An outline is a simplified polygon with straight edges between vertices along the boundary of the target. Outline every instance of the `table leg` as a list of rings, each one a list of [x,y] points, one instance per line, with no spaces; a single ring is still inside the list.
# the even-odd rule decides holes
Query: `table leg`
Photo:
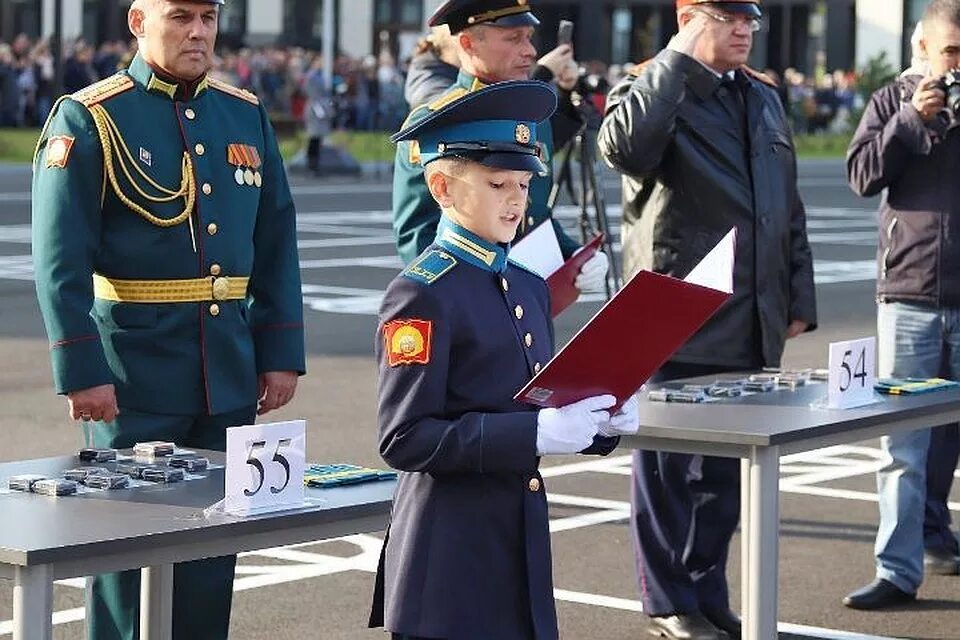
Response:
[[[13,597],[13,640],[52,640],[52,593],[53,589],[52,568],[49,564],[23,567],[19,566],[15,569]]]
[[[747,610],[751,614],[744,622],[745,640],[769,640],[777,638],[778,606],[778,545],[779,523],[779,446],[754,447],[751,452],[749,534],[750,539],[748,580],[749,598]]]
[[[168,564],[141,568],[140,621],[140,640],[171,640],[172,633],[173,564]]]
[[[749,563],[750,551],[750,495],[750,473],[751,463],[749,458],[742,458],[741,463],[741,496],[740,523],[741,545],[741,570],[740,574],[741,588],[740,609],[741,617],[745,619],[751,619],[755,618],[755,613],[749,610],[748,605],[750,600],[749,581],[750,567]]]

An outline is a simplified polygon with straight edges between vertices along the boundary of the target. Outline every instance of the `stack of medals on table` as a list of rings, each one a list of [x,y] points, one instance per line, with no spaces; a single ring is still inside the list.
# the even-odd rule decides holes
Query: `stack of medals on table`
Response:
[[[697,403],[782,390],[795,390],[812,382],[827,380],[828,372],[824,369],[793,369],[764,368],[761,372],[742,377],[716,380],[710,383],[664,382],[648,392],[648,399],[653,401],[691,403]]]
[[[177,450],[174,444],[169,442],[152,441],[135,444],[132,457],[121,457],[116,449],[86,447],[77,452],[79,460],[92,465],[66,469],[62,474],[63,478],[54,478],[37,474],[25,474],[9,477],[8,488],[14,491],[30,492],[54,496],[72,495],[85,490],[113,490],[131,487],[136,480],[151,483],[170,483],[183,481],[188,473],[203,473],[209,469],[209,460],[191,451]]]

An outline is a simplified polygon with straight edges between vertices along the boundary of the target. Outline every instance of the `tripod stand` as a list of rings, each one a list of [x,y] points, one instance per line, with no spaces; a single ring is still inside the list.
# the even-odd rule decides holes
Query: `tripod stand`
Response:
[[[581,241],[585,244],[598,231],[604,234],[602,249],[609,259],[609,267],[605,284],[605,293],[608,300],[622,285],[618,260],[614,252],[612,236],[607,215],[602,185],[598,183],[596,171],[596,130],[589,127],[590,118],[581,112],[581,125],[577,132],[560,152],[564,155],[560,168],[557,172],[548,201],[549,209],[553,210],[564,185],[570,198],[580,209],[578,224],[581,234]],[[574,185],[573,159],[576,154],[579,166],[579,185]],[[591,220],[591,205],[593,216]]]

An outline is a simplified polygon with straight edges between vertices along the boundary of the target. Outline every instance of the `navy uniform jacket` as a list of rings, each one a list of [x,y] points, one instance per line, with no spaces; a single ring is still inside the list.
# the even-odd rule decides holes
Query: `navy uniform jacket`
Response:
[[[551,640],[558,637],[552,586],[547,504],[536,451],[537,409],[511,399],[554,353],[547,286],[538,276],[505,259],[505,247],[488,243],[443,217],[435,243],[388,286],[381,310],[378,336],[380,452],[386,462],[401,472],[380,570],[371,623],[397,633],[453,640]],[[598,438],[586,453],[610,453],[618,439]]]
[[[265,110],[254,95],[205,78],[186,96],[156,75],[140,56],[125,70],[60,102],[42,133],[34,163],[33,200],[33,249],[38,297],[50,340],[56,391],[60,394],[108,383],[115,384],[119,406],[154,413],[189,415],[228,412],[257,403],[257,374],[268,371],[304,371],[302,305],[295,228],[295,211],[277,144]],[[201,302],[142,303],[94,297],[93,273],[112,279],[145,281],[250,277],[244,298]],[[172,199],[151,184],[176,192],[189,174],[193,176],[193,207],[185,196]],[[150,220],[136,209],[167,221],[190,208],[191,218],[167,227]]]
[[[401,142],[397,148],[394,169],[393,200],[393,225],[399,254],[404,263],[408,264],[423,252],[434,239],[441,213],[439,207],[430,194],[425,182],[423,168],[419,162],[417,147],[414,142]],[[552,175],[534,175],[530,185],[527,211],[518,233],[518,238],[547,219],[553,222],[564,259],[569,257],[581,246],[565,233],[557,221],[552,219],[552,214],[547,205],[552,185]],[[455,84],[434,101],[413,110],[403,125],[403,130],[425,118],[433,112],[468,93],[486,86],[479,79],[461,70]],[[550,167],[554,149],[553,135],[549,120],[537,125],[537,138],[543,154],[541,158],[546,166]]]

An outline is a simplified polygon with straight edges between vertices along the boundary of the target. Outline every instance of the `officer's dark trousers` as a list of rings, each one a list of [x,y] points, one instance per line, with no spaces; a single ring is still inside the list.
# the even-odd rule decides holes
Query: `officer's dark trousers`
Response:
[[[173,640],[226,640],[228,635],[234,571],[236,556],[227,556],[174,565]],[[182,447],[225,450],[227,427],[254,423],[255,406],[241,410],[213,416],[176,416],[149,414],[124,409],[113,423],[90,423],[94,446],[128,448],[140,441],[158,440],[171,441]],[[88,637],[97,640],[137,640],[139,636],[139,570],[97,576],[94,580],[91,594],[92,610],[88,625]]]
[[[706,609],[722,609],[728,607],[728,588],[725,574],[728,546],[739,520],[740,500],[740,463],[738,459],[641,450],[634,453],[631,494],[632,536],[643,609],[646,614],[655,616],[694,612]],[[724,367],[669,362],[652,379],[658,381],[720,373],[730,370]]]
[[[951,518],[947,504],[960,452],[960,427],[956,424],[937,426],[932,429],[927,459],[927,473],[926,478],[927,494],[925,506],[924,531],[924,547],[929,550],[944,551],[956,555],[960,554],[957,539],[950,528]]]

